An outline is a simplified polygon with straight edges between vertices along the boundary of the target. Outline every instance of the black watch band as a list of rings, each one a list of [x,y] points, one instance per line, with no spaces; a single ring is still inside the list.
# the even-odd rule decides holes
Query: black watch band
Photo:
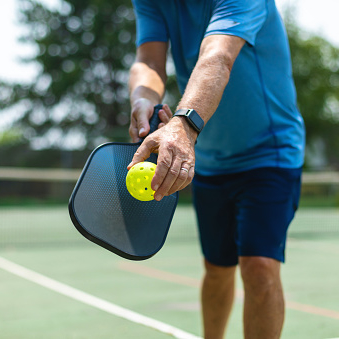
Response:
[[[179,109],[179,110],[175,112],[174,117],[177,116],[182,116],[186,117],[187,120],[194,130],[198,132],[198,134],[201,132],[204,126],[204,121],[194,109]]]

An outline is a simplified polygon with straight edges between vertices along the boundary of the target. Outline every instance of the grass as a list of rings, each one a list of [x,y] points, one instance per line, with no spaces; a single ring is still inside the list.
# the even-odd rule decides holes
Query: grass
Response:
[[[199,287],[202,274],[202,259],[198,243],[193,209],[188,205],[178,207],[165,246],[156,256],[144,262],[131,262],[120,258],[84,239],[75,229],[70,222],[66,205],[60,206],[21,207],[1,208],[0,213],[0,256],[54,279],[111,302],[172,325],[197,335],[201,335],[201,323],[199,305]],[[315,310],[329,310],[329,314],[339,314],[339,268],[337,264],[339,232],[332,231],[330,237],[320,231],[326,224],[333,228],[339,225],[339,215],[336,209],[302,209],[291,228],[287,246],[287,262],[282,268],[282,277],[288,304],[283,339],[321,339],[339,337],[339,320],[332,317],[316,314]],[[167,335],[106,313],[41,287],[0,269],[0,292],[2,299],[0,306],[0,318],[1,338],[9,339],[76,338],[155,338],[168,338]],[[242,299],[237,297],[230,321],[227,338],[242,338]],[[303,304],[304,311],[297,310],[294,303]],[[237,288],[242,289],[241,279],[237,278]],[[307,227],[319,232],[307,231]]]

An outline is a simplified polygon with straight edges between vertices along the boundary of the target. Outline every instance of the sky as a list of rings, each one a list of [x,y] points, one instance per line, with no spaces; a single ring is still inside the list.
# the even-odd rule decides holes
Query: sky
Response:
[[[34,49],[17,41],[24,29],[18,25],[17,16],[17,0],[10,0],[8,1],[0,1],[0,40],[1,44],[0,63],[0,78],[4,80],[24,82],[30,82],[38,70],[33,66],[25,65],[20,64],[19,59],[25,56],[34,54]],[[339,0],[321,0],[321,2],[314,0],[276,0],[277,5],[280,10],[287,4],[292,4],[296,6],[297,12],[296,18],[301,27],[308,31],[316,33],[324,37],[335,45],[339,47],[339,25],[338,21],[339,5]],[[58,6],[60,0],[39,0],[47,5],[53,7]]]

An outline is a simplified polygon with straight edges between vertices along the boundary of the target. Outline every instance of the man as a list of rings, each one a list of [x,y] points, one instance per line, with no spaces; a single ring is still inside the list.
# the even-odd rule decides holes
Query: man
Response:
[[[280,275],[280,263],[284,261],[284,252],[287,230],[298,204],[304,147],[304,125],[296,105],[296,96],[292,76],[288,43],[285,30],[273,0],[133,0],[137,25],[137,57],[130,73],[130,93],[132,109],[130,135],[135,142],[149,133],[148,120],[152,114],[153,106],[161,102],[164,96],[166,79],[166,55],[170,41],[179,87],[183,94],[174,117],[166,104],[160,112],[161,123],[158,130],[147,137],[136,153],[129,167],[147,158],[151,152],[158,152],[158,165],[152,183],[156,201],[187,186],[193,180],[193,193],[206,269],[202,290],[204,333],[206,339],[223,338],[234,296],[235,269],[239,265],[244,286],[244,338],[274,339],[280,337],[284,318],[284,301]]]

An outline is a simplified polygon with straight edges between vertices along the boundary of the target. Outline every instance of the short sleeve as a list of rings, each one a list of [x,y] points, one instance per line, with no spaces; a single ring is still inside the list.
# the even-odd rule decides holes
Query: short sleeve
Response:
[[[252,45],[254,45],[257,33],[259,32],[266,20],[267,14],[266,0],[215,0],[211,19],[205,33],[205,37],[209,35],[222,34],[239,36]]]
[[[158,41],[167,42],[169,39],[166,24],[159,9],[156,5],[156,3],[151,0],[132,0],[133,5],[136,18],[136,31],[137,35],[136,40],[136,45],[139,46],[146,42],[154,41]]]

